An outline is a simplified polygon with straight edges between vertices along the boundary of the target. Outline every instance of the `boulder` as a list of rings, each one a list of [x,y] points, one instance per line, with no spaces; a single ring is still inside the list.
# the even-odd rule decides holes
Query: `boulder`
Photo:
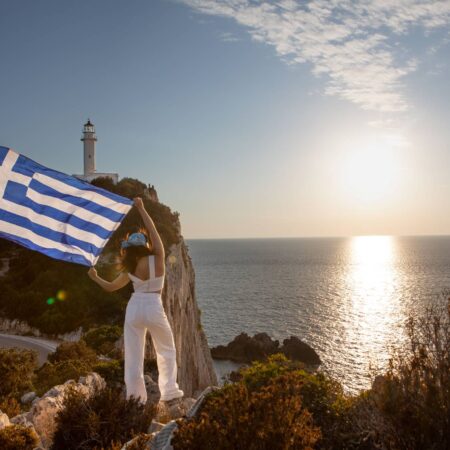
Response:
[[[28,412],[26,412],[18,415],[10,419],[12,424],[18,425],[22,425],[28,427],[32,427],[34,428],[33,424],[30,420],[30,417]]]
[[[22,395],[21,399],[21,403],[23,404],[27,404],[32,402],[37,396],[35,392],[29,392]]]
[[[306,364],[311,365],[320,365],[321,361],[319,356],[313,348],[296,337],[292,335],[290,338],[283,340],[283,344],[280,350],[283,353],[290,359],[300,361]]]
[[[172,420],[180,418],[186,415],[186,414],[194,404],[197,401],[193,398],[188,397],[184,397],[176,402],[172,404],[164,402],[159,402],[157,406],[157,413],[155,419],[158,422],[165,424]]]
[[[95,373],[91,373],[84,377],[80,377],[78,383],[73,380],[68,381],[62,385],[55,386],[46,393],[41,398],[34,401],[31,409],[28,413],[17,416],[17,420],[21,420],[29,422],[33,425],[42,442],[43,446],[47,448],[51,446],[54,433],[56,429],[55,419],[58,412],[62,409],[64,398],[69,389],[74,389],[87,397],[87,398],[93,395],[96,391],[104,388],[107,385],[101,376]]]

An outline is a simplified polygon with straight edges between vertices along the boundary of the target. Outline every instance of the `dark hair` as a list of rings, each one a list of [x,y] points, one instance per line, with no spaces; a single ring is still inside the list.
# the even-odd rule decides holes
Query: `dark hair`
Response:
[[[148,236],[146,229],[142,228],[134,228],[128,232],[124,238],[121,242],[126,241],[130,234],[138,232],[143,233],[146,237],[150,247],[142,246],[132,246],[124,248],[120,248],[121,266],[129,273],[134,274],[138,262],[141,257],[147,256],[152,254],[152,244]]]

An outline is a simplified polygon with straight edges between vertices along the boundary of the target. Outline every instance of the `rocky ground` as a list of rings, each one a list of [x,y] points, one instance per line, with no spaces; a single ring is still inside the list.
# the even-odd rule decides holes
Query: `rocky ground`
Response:
[[[51,448],[56,427],[55,419],[57,414],[63,407],[64,398],[69,389],[74,389],[89,398],[96,390],[105,388],[106,384],[104,379],[96,373],[91,373],[84,377],[80,377],[78,381],[70,380],[49,390],[41,397],[37,397],[33,391],[22,396],[21,402],[30,407],[29,411],[10,418],[0,410],[0,429],[16,424],[20,424],[30,428],[35,432],[39,439],[39,448],[44,450]],[[159,390],[157,384],[150,376],[146,374],[146,383],[148,394],[148,401],[158,404],[156,416],[148,430],[148,443],[169,423],[174,423],[175,419],[184,417],[196,402],[195,398],[185,397],[169,407],[164,403],[158,403],[159,397]]]

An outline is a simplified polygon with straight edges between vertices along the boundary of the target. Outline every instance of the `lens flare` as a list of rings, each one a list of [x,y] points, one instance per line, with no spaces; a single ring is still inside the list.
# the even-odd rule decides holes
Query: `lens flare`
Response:
[[[55,299],[51,297],[47,299],[47,304],[50,305],[54,304],[55,303]]]
[[[67,292],[64,290],[59,290],[56,295],[56,297],[59,301],[63,301],[67,299]]]

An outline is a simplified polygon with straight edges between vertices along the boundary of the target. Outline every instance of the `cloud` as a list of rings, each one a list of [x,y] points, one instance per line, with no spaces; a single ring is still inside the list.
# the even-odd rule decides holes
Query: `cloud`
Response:
[[[408,53],[398,44],[400,38],[419,26],[426,34],[450,24],[450,0],[313,0],[307,1],[281,0],[274,2],[250,0],[179,0],[200,13],[230,18],[247,28],[254,40],[273,46],[281,59],[291,64],[310,63],[315,76],[324,78],[324,94],[336,96],[354,103],[366,110],[385,112],[403,112],[410,107],[404,92],[404,77],[418,68],[419,60],[408,57]]]
[[[224,32],[220,34],[220,39],[224,42],[237,42],[241,40],[233,34],[229,32]]]

